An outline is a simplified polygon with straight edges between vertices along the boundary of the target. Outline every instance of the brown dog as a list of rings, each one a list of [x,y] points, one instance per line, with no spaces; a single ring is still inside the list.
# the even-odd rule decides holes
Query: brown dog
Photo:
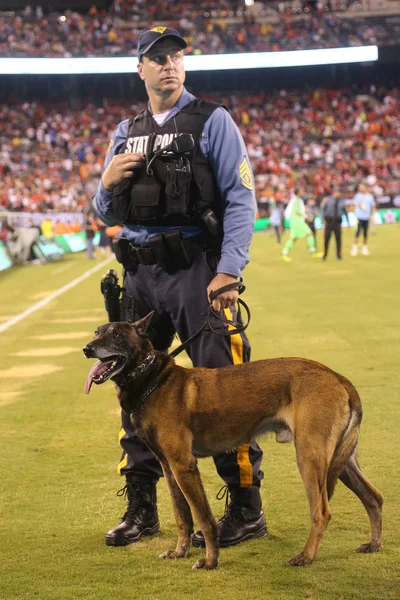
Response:
[[[105,324],[96,331],[94,340],[83,349],[86,356],[100,359],[89,372],[85,389],[88,394],[92,383],[100,384],[109,379],[114,380],[121,408],[130,414],[134,428],[160,461],[170,490],[179,534],[176,549],[161,554],[162,558],[180,558],[188,555],[193,527],[192,512],[203,533],[206,543],[206,558],[197,561],[193,568],[213,569],[217,566],[219,554],[218,533],[202,484],[197,465],[197,457],[212,456],[236,448],[265,433],[290,428],[294,437],[298,464],[308,498],[312,524],[310,534],[302,552],[288,561],[290,566],[301,566],[313,563],[331,515],[329,501],[338,478],[359,497],[366,509],[370,520],[371,540],[360,546],[356,552],[377,552],[381,550],[382,514],[383,497],[366,479],[357,463],[356,450],[362,411],[359,395],[349,380],[319,363],[301,358],[280,358],[257,361],[219,369],[192,368],[186,369],[176,365],[172,358],[153,349],[146,333],[152,314],[133,324],[125,322]]]

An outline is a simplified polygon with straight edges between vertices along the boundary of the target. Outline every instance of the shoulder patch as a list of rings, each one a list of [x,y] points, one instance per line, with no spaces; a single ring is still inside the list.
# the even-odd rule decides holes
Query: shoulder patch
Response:
[[[165,32],[166,28],[167,27],[156,27],[150,30],[156,32],[163,34]]]
[[[253,190],[253,178],[251,169],[245,156],[239,167],[239,171],[241,183],[243,186],[250,190]]]
[[[114,144],[114,142],[112,138],[109,143],[109,145],[107,149],[107,154],[110,151]]]

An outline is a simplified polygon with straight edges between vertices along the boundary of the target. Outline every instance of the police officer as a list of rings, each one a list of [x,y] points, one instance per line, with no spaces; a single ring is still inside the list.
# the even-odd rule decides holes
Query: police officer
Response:
[[[184,87],[183,49],[188,45],[175,29],[158,27],[141,34],[138,44],[138,72],[145,85],[149,99],[148,108],[139,114],[120,123],[114,132],[94,201],[95,209],[107,224],[124,223],[122,237],[116,248],[116,256],[124,267],[124,288],[135,301],[135,320],[155,310],[150,336],[156,349],[166,352],[176,331],[183,341],[200,328],[208,311],[210,293],[238,280],[248,260],[248,250],[252,235],[256,211],[252,172],[243,139],[229,114],[221,105],[195,98]],[[159,532],[155,485],[162,474],[161,465],[133,431],[128,416],[123,413],[120,440],[123,451],[118,471],[127,478],[124,490],[128,498],[128,508],[120,524],[106,534],[106,545],[117,546],[134,543],[142,536]],[[229,498],[224,516],[218,521],[221,547],[268,534],[261,505],[260,492],[262,451],[255,441],[231,452],[213,458],[218,472],[228,486]],[[205,330],[187,349],[194,366],[213,368],[249,361],[250,356],[249,342],[243,333],[228,337]],[[223,310],[231,319],[239,292],[234,289],[219,294],[212,302],[215,311]],[[192,541],[195,546],[205,546],[202,532],[196,532]]]
[[[334,233],[336,242],[336,252],[338,261],[342,259],[341,240],[341,231],[342,217],[344,214],[348,222],[348,215],[345,201],[342,197],[340,190],[336,189],[333,194],[327,197],[322,203],[321,216],[325,225],[324,238],[324,249],[323,260],[326,260],[328,254],[329,244],[332,233]]]

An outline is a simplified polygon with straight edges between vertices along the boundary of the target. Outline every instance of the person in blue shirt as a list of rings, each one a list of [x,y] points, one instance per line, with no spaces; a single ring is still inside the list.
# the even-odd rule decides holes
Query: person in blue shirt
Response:
[[[368,232],[370,220],[374,213],[375,209],[375,201],[372,194],[368,192],[368,187],[364,184],[360,184],[358,193],[354,197],[354,210],[358,223],[355,237],[351,252],[351,256],[356,256],[358,253],[359,238],[362,230],[363,234],[363,243],[361,251],[362,255],[369,255],[370,253],[367,246],[368,236]]]
[[[242,136],[228,112],[220,105],[199,99],[186,91],[183,53],[186,43],[177,30],[158,27],[141,34],[138,45],[138,72],[145,85],[149,100],[148,108],[138,115],[121,122],[114,131],[94,201],[95,210],[107,225],[124,224],[122,235],[116,248],[117,259],[124,265],[124,288],[135,301],[134,320],[140,319],[155,310],[150,335],[155,349],[167,352],[175,332],[184,341],[200,328],[208,310],[210,293],[238,280],[249,259],[248,252],[254,228],[256,208],[252,170]],[[114,546],[126,545],[159,531],[156,497],[156,484],[162,473],[161,465],[132,429],[128,415],[122,414],[121,445],[123,450],[118,472],[127,478],[124,490],[128,497],[128,508],[120,524],[106,534],[106,544]],[[224,515],[218,522],[220,546],[229,546],[251,538],[267,535],[265,517],[261,507],[260,489],[262,451],[255,441],[228,453],[214,457],[215,465],[229,492],[230,500]],[[250,360],[250,345],[244,333],[228,337],[206,330],[186,349],[194,366],[213,368],[244,362]],[[224,310],[229,317],[236,316],[235,307],[239,292],[235,289],[220,293],[211,303],[215,311]],[[194,546],[205,546],[205,540],[200,531],[191,538]]]

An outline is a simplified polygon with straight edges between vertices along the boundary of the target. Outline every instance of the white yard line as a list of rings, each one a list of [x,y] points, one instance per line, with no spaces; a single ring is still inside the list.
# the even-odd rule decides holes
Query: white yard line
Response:
[[[74,287],[86,279],[112,261],[115,257],[111,256],[86,272],[82,275],[51,294],[21,313],[17,315],[0,325],[0,333],[24,319],[45,306],[53,300]]]
[[[58,274],[65,271],[73,266],[73,263],[71,262],[63,266],[52,271],[51,270],[51,274]]]

